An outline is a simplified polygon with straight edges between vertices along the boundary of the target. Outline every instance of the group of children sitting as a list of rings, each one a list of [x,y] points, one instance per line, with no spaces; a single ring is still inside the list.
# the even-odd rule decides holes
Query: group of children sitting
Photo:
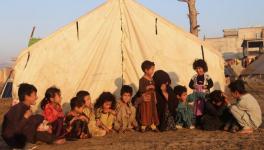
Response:
[[[144,75],[139,81],[139,89],[133,98],[133,88],[125,84],[121,89],[120,99],[117,101],[114,95],[109,92],[103,92],[97,99],[94,105],[91,102],[90,92],[86,91],[79,91],[70,101],[71,110],[65,115],[62,109],[61,99],[61,92],[59,88],[55,87],[51,87],[46,90],[45,96],[40,104],[42,110],[42,114],[33,114],[31,110],[30,106],[36,104],[37,96],[37,89],[32,85],[25,83],[21,84],[18,91],[19,103],[11,107],[9,111],[5,114],[2,129],[2,137],[9,146],[13,148],[23,148],[27,142],[34,143],[38,141],[49,143],[63,144],[67,140],[74,140],[102,136],[114,132],[122,133],[134,131],[138,131],[145,132],[150,130],[154,132],[166,131],[187,128],[191,129],[198,128],[206,130],[224,130],[233,132],[250,133],[259,127],[262,122],[261,110],[255,98],[246,92],[243,81],[238,80],[230,84],[229,87],[233,96],[238,101],[232,105],[222,91],[216,90],[210,93],[210,90],[213,86],[213,81],[207,73],[208,69],[205,60],[194,60],[193,69],[198,73],[191,78],[189,86],[193,90],[193,94],[187,95],[187,87],[178,84],[174,89],[171,86],[171,80],[169,76],[165,71],[159,70],[155,72],[155,66],[154,62],[148,61],[144,61],[141,67]]]

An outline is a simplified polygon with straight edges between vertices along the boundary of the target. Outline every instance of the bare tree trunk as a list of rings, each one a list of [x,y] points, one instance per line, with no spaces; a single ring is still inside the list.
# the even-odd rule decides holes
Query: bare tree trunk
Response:
[[[190,32],[196,36],[198,37],[199,28],[197,20],[197,14],[198,14],[197,12],[195,2],[196,4],[196,0],[189,0],[188,3],[189,12],[190,28]]]
[[[190,32],[194,35],[198,37],[199,35],[199,28],[200,26],[198,25],[197,18],[198,12],[197,14],[196,5],[196,0],[180,0],[178,1],[185,2],[188,4],[189,13],[188,15],[190,23]]]

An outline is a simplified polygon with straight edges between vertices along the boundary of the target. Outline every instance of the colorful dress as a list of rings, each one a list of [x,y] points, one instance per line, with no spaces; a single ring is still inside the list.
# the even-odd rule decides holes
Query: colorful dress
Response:
[[[195,97],[194,102],[194,113],[196,117],[196,125],[199,126],[201,125],[201,117],[203,116],[205,103],[205,98],[204,98],[206,94],[209,94],[210,90],[213,86],[214,84],[211,78],[208,74],[201,75],[197,75],[197,74],[193,76],[189,84],[189,86],[192,90],[193,88],[193,96]],[[202,87],[206,86],[207,88],[205,89]]]
[[[179,102],[178,106],[176,110],[177,113],[176,118],[176,125],[179,125],[185,127],[190,127],[193,123],[193,114],[192,110],[187,102]]]
[[[48,121],[52,128],[52,133],[56,138],[61,139],[59,138],[64,138],[66,131],[64,127],[64,119],[65,117],[62,108],[59,104],[56,104],[48,103],[45,107],[43,111],[43,115],[45,120]]]

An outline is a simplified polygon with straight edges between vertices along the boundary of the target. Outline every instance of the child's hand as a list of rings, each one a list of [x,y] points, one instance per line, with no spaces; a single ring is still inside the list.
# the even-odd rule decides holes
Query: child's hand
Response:
[[[52,134],[52,128],[51,126],[48,130],[48,133]]]
[[[89,121],[88,118],[82,115],[79,117],[80,120],[88,122]]]
[[[110,112],[111,114],[116,115],[117,115],[117,112],[111,109]]]
[[[143,94],[142,97],[143,95],[143,99],[146,103],[147,102],[151,101],[151,95],[149,94]]]
[[[96,126],[101,126],[102,124],[100,120],[96,120]]]
[[[31,115],[32,117],[32,113],[33,114],[31,110],[30,109],[26,111],[24,115],[24,118],[28,119]]]
[[[208,88],[205,84],[203,87],[203,89],[207,89]]]

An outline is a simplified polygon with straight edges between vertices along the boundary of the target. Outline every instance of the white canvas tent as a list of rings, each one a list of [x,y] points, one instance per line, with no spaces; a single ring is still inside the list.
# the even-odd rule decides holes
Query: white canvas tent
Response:
[[[264,55],[261,56],[255,61],[251,64],[244,70],[243,70],[241,74],[242,76],[255,75],[263,75],[264,73]]]
[[[117,93],[123,84],[130,84],[136,89],[138,85],[138,80],[143,74],[140,67],[142,62],[147,59],[154,61],[156,65],[156,69],[162,69],[169,72],[174,84],[180,84],[187,85],[190,79],[195,73],[192,68],[193,61],[197,58],[202,58],[201,45],[205,46],[204,47],[205,58],[209,66],[209,73],[215,82],[216,88],[224,88],[224,81],[225,83],[223,60],[220,54],[194,36],[177,27],[163,18],[147,9],[133,0],[109,0],[96,9],[62,28],[22,52],[17,59],[15,70],[15,75],[13,93],[16,95],[19,84],[25,82],[33,84],[38,88],[38,94],[41,99],[45,91],[50,86],[55,85],[62,89],[63,102],[69,102],[70,98],[74,96],[78,90],[88,90],[92,95],[93,101],[102,91],[109,91]]]

